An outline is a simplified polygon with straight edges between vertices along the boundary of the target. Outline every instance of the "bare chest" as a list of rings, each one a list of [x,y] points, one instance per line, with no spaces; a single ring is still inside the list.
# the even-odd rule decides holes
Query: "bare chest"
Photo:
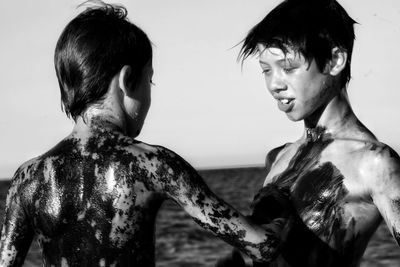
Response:
[[[379,220],[379,214],[369,197],[366,188],[363,184],[359,174],[360,172],[357,166],[359,160],[354,154],[333,150],[329,147],[333,141],[308,142],[291,146],[272,166],[265,183],[273,183],[283,187],[290,188],[293,203],[299,215],[307,227],[332,247],[341,248],[347,247],[350,243],[355,244],[363,236],[370,234],[376,226]]]

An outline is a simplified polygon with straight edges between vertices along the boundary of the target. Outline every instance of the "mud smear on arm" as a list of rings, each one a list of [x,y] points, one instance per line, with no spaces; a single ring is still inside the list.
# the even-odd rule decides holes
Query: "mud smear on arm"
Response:
[[[272,227],[257,231],[233,208],[218,197],[211,191],[196,171],[185,161],[177,155],[167,150],[160,150],[157,156],[163,164],[161,164],[157,171],[157,176],[162,181],[165,192],[189,213],[193,220],[203,228],[211,231],[220,238],[254,258],[270,261],[276,256],[277,250],[280,244],[279,235]],[[258,232],[262,233],[265,235],[259,239]],[[258,237],[253,239],[255,233]]]

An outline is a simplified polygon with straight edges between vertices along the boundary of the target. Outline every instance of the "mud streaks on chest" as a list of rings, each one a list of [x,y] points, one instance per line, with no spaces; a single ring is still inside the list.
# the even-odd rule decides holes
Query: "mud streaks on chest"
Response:
[[[273,182],[280,186],[290,188],[294,202],[299,214],[310,229],[320,236],[330,239],[331,235],[342,226],[341,220],[343,213],[342,202],[347,193],[343,185],[343,176],[337,167],[331,162],[321,162],[321,154],[326,147],[334,140],[332,139],[321,139],[316,141],[308,141],[301,145],[291,159],[286,170],[273,178]]]

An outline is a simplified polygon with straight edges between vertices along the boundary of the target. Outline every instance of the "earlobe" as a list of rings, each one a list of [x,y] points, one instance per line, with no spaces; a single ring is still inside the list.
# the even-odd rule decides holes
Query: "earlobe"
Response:
[[[347,63],[347,52],[337,47],[336,47],[332,49],[332,58],[329,63],[329,74],[333,76],[335,76],[339,74],[345,67]]]
[[[131,80],[131,67],[128,65],[124,65],[120,70],[118,79],[119,87],[124,93],[125,94],[129,94],[129,93],[131,90],[132,81]]]

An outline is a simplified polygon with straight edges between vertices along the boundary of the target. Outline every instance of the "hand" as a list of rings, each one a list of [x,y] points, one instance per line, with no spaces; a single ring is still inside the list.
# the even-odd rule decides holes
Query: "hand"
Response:
[[[273,220],[279,218],[287,218],[295,212],[291,200],[290,196],[290,192],[288,188],[282,188],[274,184],[268,184],[268,185],[259,190],[259,191],[254,198],[251,207],[253,210],[251,218],[255,223],[262,224],[270,223]]]

